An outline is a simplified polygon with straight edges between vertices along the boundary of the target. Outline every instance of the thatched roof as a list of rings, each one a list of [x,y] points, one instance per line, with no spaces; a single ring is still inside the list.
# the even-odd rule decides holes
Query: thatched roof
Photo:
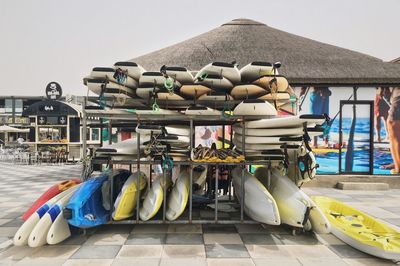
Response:
[[[283,62],[279,72],[286,76],[293,85],[365,85],[400,85],[400,65],[389,62],[384,62],[380,59],[364,54],[346,49],[323,43],[282,31],[249,19],[236,19],[215,29],[190,39],[154,52],[130,60],[140,64],[149,70],[157,70],[163,65],[171,65],[184,66],[191,70],[197,70],[213,61],[237,61],[241,67],[253,61]]]

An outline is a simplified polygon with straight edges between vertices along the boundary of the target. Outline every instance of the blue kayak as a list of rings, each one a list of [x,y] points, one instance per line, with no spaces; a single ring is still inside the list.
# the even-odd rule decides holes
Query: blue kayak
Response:
[[[108,180],[108,174],[103,174],[103,175],[96,177],[90,179],[83,183],[75,192],[71,198],[64,211],[64,216],[67,220],[70,225],[81,228],[87,228],[96,226],[104,224],[108,222],[110,218],[110,211],[104,208],[102,202],[103,198],[102,193],[102,186],[104,182]]]

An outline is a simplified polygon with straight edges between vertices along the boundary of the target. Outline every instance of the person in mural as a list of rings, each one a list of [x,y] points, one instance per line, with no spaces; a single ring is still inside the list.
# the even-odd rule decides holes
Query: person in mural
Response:
[[[332,93],[329,89],[328,87],[314,87],[312,91],[310,93],[310,110],[311,114],[319,115],[324,114],[330,115],[329,114],[329,97],[330,97]],[[318,137],[314,137],[313,144],[314,148],[318,146]],[[326,146],[328,143],[328,136],[325,136],[324,139]]]
[[[391,150],[393,161],[393,169],[391,170],[391,174],[400,174],[400,87],[395,87],[392,92],[391,105],[389,110],[388,121],[387,123]]]
[[[387,121],[389,113],[390,104],[389,103],[391,95],[390,89],[387,87],[380,87],[376,89],[376,92],[374,104],[375,127],[377,137],[376,141],[378,142],[382,142],[381,133],[382,121],[382,119],[384,123],[383,123],[385,131],[386,139],[383,141],[387,142],[389,141],[388,130]]]

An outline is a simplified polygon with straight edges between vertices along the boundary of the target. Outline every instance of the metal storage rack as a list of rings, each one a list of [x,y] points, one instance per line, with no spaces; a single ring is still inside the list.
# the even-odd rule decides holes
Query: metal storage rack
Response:
[[[247,217],[244,212],[245,191],[244,180],[244,173],[248,165],[265,165],[270,169],[271,164],[271,160],[232,162],[197,162],[190,160],[184,161],[176,161],[173,165],[185,166],[189,166],[190,172],[190,183],[188,203],[186,207],[188,211],[187,220],[180,217],[174,221],[169,221],[166,219],[167,199],[166,186],[163,186],[164,191],[164,195],[162,207],[162,217],[143,222],[139,217],[141,193],[137,193],[137,203],[134,216],[126,220],[114,221],[110,214],[110,223],[115,224],[211,224],[235,224],[239,223],[246,224],[255,224],[259,223]],[[83,111],[83,122],[84,150],[86,150],[86,116],[101,118],[109,120],[109,128],[112,128],[112,121],[131,121],[137,124],[144,123],[153,123],[157,120],[157,124],[166,125],[190,125],[190,146],[189,151],[194,148],[194,127],[199,126],[210,125],[223,126],[223,135],[224,135],[226,125],[231,125],[238,122],[242,123],[243,130],[246,130],[245,126],[246,116],[232,116],[224,118],[220,116],[201,116],[179,114],[175,115],[167,115],[159,114],[145,115],[121,113],[117,111],[111,112],[95,109],[87,110],[84,106]],[[218,199],[218,166],[222,165],[237,166],[242,166],[241,186],[240,215],[239,219],[220,219],[218,216],[218,204],[222,201]],[[193,189],[192,185],[193,181],[193,167],[198,165],[209,166],[216,166],[215,179],[215,189],[214,202],[215,206],[214,219],[193,219]],[[141,165],[161,165],[161,160],[140,160],[140,155],[136,158],[131,160],[93,159],[91,163],[102,164],[111,164],[130,165],[130,170],[132,170],[132,165],[136,165],[136,170],[139,175]],[[137,133],[137,154],[140,154],[140,133]],[[242,136],[242,152],[245,157],[245,133]],[[265,116],[251,116],[251,120],[266,118]],[[112,214],[114,204],[113,200],[111,196],[111,212]],[[113,196],[113,180],[111,180],[111,195]],[[166,180],[166,172],[164,169],[162,179]],[[231,202],[232,191],[229,188],[229,198]],[[141,179],[137,178],[137,188]],[[271,171],[268,171],[269,176]]]

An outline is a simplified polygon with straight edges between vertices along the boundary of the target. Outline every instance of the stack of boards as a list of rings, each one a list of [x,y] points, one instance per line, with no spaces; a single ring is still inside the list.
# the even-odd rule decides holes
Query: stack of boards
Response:
[[[205,66],[197,72],[193,72],[183,67],[175,66],[164,66],[158,71],[147,71],[141,66],[134,62],[116,62],[113,67],[97,67],[93,68],[90,75],[83,80],[85,84],[93,93],[107,97],[115,97],[124,103],[124,99],[131,98],[138,99],[147,104],[150,98],[175,101],[186,100],[222,101],[237,100],[258,100],[258,103],[273,102],[278,107],[287,104],[291,98],[288,90],[289,84],[285,77],[279,74],[272,64],[268,62],[252,62],[238,70],[237,64],[222,62],[213,62]],[[261,103],[257,107],[264,107]]]

